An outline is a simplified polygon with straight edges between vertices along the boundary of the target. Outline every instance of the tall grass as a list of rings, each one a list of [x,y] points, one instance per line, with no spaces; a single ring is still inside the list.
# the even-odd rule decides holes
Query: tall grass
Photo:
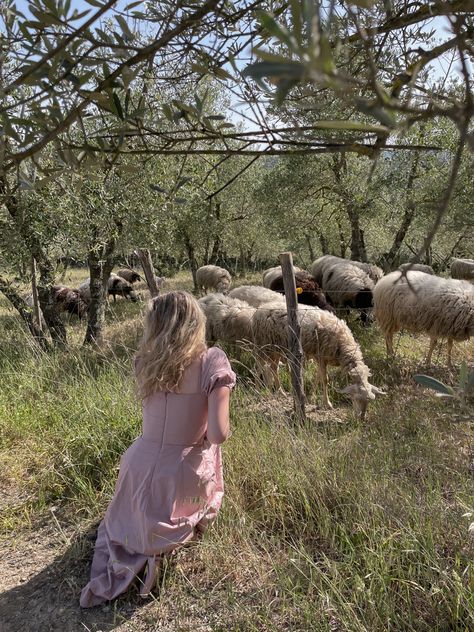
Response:
[[[468,423],[454,423],[456,403],[438,400],[415,385],[412,377],[426,348],[426,341],[406,337],[400,340],[403,356],[393,363],[386,362],[379,332],[374,328],[367,332],[355,328],[377,383],[386,385],[389,395],[374,402],[365,423],[355,419],[347,402],[333,392],[335,411],[312,410],[305,426],[292,425],[290,398],[269,393],[253,382],[251,353],[233,365],[242,378],[232,398],[232,436],[224,446],[226,499],[218,520],[200,545],[180,552],[175,567],[165,577],[159,602],[147,612],[154,624],[165,620],[206,621],[212,630],[421,631],[466,631],[474,629],[474,602],[473,543],[462,515],[473,504],[473,431]],[[139,307],[120,300],[110,315],[107,333],[109,344],[101,355],[80,348],[81,326],[72,326],[72,348],[69,352],[46,355],[34,349],[13,322],[13,316],[0,312],[2,345],[0,356],[0,483],[7,493],[1,503],[0,527],[4,535],[33,529],[52,506],[61,508],[63,518],[81,530],[100,518],[113,491],[119,457],[140,431],[140,408],[134,393],[130,358],[140,329]],[[454,377],[438,366],[433,372],[448,381]],[[458,353],[472,354],[472,344]]]

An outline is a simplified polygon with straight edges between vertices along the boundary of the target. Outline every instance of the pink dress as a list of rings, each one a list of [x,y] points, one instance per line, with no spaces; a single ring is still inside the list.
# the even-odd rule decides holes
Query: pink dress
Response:
[[[200,391],[195,393],[178,393],[160,392],[147,397],[143,402],[143,420],[142,433],[122,456],[114,496],[99,527],[91,569],[91,579],[82,591],[80,601],[81,607],[91,607],[112,599],[126,591],[137,575],[146,567],[145,578],[141,587],[142,594],[150,593],[154,580],[155,556],[168,552],[191,539],[197,529],[202,529],[217,516],[223,497],[223,484],[220,446],[211,444],[206,440],[208,396],[216,386],[225,386],[232,388],[235,384],[235,375],[224,352],[214,346],[204,353],[201,360]]]

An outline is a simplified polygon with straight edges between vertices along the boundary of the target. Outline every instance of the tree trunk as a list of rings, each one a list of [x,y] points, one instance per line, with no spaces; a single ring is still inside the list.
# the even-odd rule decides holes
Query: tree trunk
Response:
[[[37,326],[33,317],[33,311],[26,303],[17,291],[10,285],[6,279],[0,277],[0,290],[15,308],[16,309],[27,326],[33,337],[42,349],[46,351],[50,349],[50,346],[48,341],[41,329]]]
[[[337,222],[339,235],[339,240],[340,254],[341,258],[345,258],[346,254],[347,246],[343,229],[341,224],[338,220]]]
[[[403,217],[389,252],[384,256],[386,269],[391,269],[393,263],[397,256],[413,220],[415,213],[415,202],[412,196],[414,180],[416,179],[418,170],[420,156],[419,152],[416,152],[413,159],[411,168],[407,183],[407,191],[405,208]]]
[[[149,291],[152,298],[159,295],[159,289],[157,284],[151,255],[150,250],[146,249],[139,249],[136,251],[140,260],[143,271],[144,272]]]
[[[326,237],[323,233],[319,233],[318,235],[321,247],[322,254],[325,255],[329,254],[329,246],[328,241]],[[312,255],[312,260],[314,260],[314,255]]]
[[[84,345],[102,346],[103,341],[103,330],[105,319],[105,311],[107,299],[107,284],[113,265],[113,254],[115,246],[115,239],[111,239],[102,249],[93,249],[88,254],[88,261],[90,276],[90,300],[88,312],[88,322],[84,341]]]
[[[367,262],[367,256],[364,238],[364,233],[360,225],[359,214],[353,206],[349,204],[346,209],[351,227],[351,259],[356,261]]]

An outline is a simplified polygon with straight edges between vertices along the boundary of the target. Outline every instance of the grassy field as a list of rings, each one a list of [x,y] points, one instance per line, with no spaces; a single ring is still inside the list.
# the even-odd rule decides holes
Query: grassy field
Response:
[[[371,405],[365,423],[355,419],[348,401],[332,389],[333,412],[320,409],[319,393],[312,382],[308,390],[312,403],[307,424],[297,428],[290,421],[290,396],[272,394],[254,383],[251,353],[231,362],[240,378],[232,399],[232,438],[223,446],[226,494],[220,517],[201,543],[181,550],[168,564],[159,596],[144,603],[132,592],[103,607],[83,612],[78,606],[79,591],[87,580],[96,526],[113,491],[119,457],[140,431],[140,412],[132,378],[131,357],[140,335],[142,306],[118,299],[108,312],[105,349],[100,354],[80,348],[85,326],[73,321],[67,329],[72,347],[66,352],[44,356],[35,349],[5,301],[0,302],[0,586],[0,632],[57,630],[184,631],[205,632],[283,630],[327,632],[430,631],[470,631],[474,629],[474,540],[464,514],[474,507],[474,431],[472,423],[459,420],[458,403],[437,398],[414,383],[413,374],[424,371],[449,383],[456,382],[456,372],[445,369],[445,349],[434,357],[435,365],[428,369],[421,364],[429,342],[423,337],[399,336],[395,361],[387,361],[382,338],[376,326],[364,331],[354,319],[350,323],[373,373],[373,382],[389,392]],[[455,364],[474,358],[473,341],[455,346]],[[168,287],[190,289],[190,275],[182,273],[169,282]],[[64,281],[71,285],[88,275],[85,271],[71,271]],[[345,383],[336,369],[331,374],[331,387]],[[288,375],[282,377],[288,390]]]

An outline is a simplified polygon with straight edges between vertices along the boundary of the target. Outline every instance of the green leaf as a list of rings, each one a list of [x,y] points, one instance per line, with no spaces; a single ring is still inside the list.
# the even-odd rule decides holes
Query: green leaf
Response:
[[[368,9],[372,7],[375,3],[375,0],[348,0],[348,4],[356,6],[360,8]]]
[[[122,30],[122,33],[126,41],[131,41],[133,40],[135,36],[134,35],[130,29],[127,22],[124,17],[120,15],[116,15],[115,18],[119,24]]]
[[[202,64],[197,63],[193,63],[191,66],[192,71],[205,75],[209,73],[210,72],[208,67],[207,67]]]
[[[234,80],[231,74],[222,68],[216,68],[212,70],[213,74],[222,79]]]
[[[173,112],[171,107],[167,104],[163,104],[162,107],[163,112],[165,116],[168,120],[173,121]]]
[[[422,386],[432,389],[441,394],[446,395],[453,396],[454,392],[452,388],[448,386],[436,379],[426,375],[420,374],[414,376],[415,381]]]
[[[281,26],[270,13],[263,11],[257,11],[257,17],[262,27],[270,34],[277,38],[279,42],[287,45],[291,50],[295,51],[295,43],[287,29]]]
[[[284,77],[295,80],[300,80],[304,75],[305,71],[304,67],[301,63],[288,61],[284,63],[270,62],[263,61],[248,65],[243,72],[243,76],[250,76],[255,79],[259,79],[265,77]]]

